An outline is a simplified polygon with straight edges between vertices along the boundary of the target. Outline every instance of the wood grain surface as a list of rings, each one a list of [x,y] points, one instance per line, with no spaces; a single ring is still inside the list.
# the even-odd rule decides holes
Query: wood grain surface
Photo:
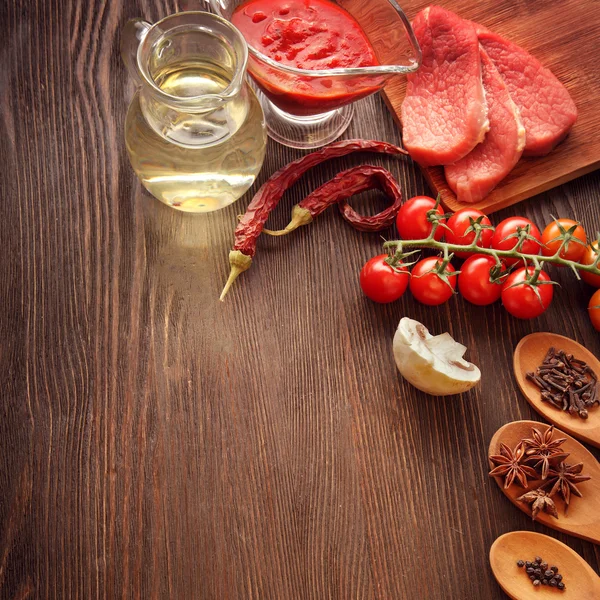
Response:
[[[475,206],[488,213],[502,209],[594,170],[600,166],[600,139],[596,133],[600,128],[600,113],[597,109],[597,100],[600,95],[600,66],[597,49],[600,32],[600,2],[596,0],[554,0],[541,2],[521,0],[487,0],[476,2],[472,0],[447,0],[439,4],[465,18],[478,22],[526,49],[551,70],[568,89],[579,111],[578,119],[567,139],[546,157],[522,158],[510,174],[484,199]],[[440,194],[445,205],[452,211],[470,205],[458,201],[446,182],[443,167],[431,167],[424,170],[428,182]],[[396,77],[387,85],[384,93],[388,104],[399,122],[401,105],[405,95],[405,79]],[[403,0],[401,4],[411,21],[420,10],[431,4],[429,0]],[[395,53],[386,42],[385,28],[379,28],[374,37],[382,37],[380,45],[386,55]],[[371,0],[375,11],[388,11],[388,0]],[[348,0],[357,3],[361,0]]]
[[[227,255],[237,214],[247,205],[250,195],[224,211],[198,218],[172,211],[145,193],[129,165],[123,142],[124,116],[133,90],[119,58],[119,32],[128,18],[139,16],[154,21],[170,13],[200,6],[191,1],[7,0],[0,4],[1,175],[0,180],[0,299],[0,598],[5,599],[334,599],[496,600],[504,597],[489,568],[487,554],[496,536],[515,529],[538,530],[563,540],[598,570],[600,554],[594,545],[544,528],[513,507],[487,475],[487,445],[496,429],[510,420],[539,417],[520,394],[511,372],[512,350],[523,335],[543,329],[571,336],[600,356],[600,341],[585,312],[592,290],[562,271],[551,309],[532,323],[514,320],[500,306],[477,308],[456,297],[440,308],[421,307],[407,295],[394,305],[376,306],[362,296],[356,279],[362,263],[382,249],[379,235],[354,232],[333,209],[287,239],[261,239],[252,269],[241,277],[224,304],[217,299],[228,271]],[[434,332],[448,331],[469,347],[468,358],[482,367],[482,385],[461,397],[438,399],[419,393],[398,377],[390,345],[399,318],[406,315],[423,321]],[[580,218],[591,231],[600,227],[597,209],[598,172],[520,204],[518,210],[543,225],[553,214]],[[407,196],[428,191],[423,178],[409,161],[364,154],[328,163],[301,179],[274,214],[270,226],[285,226],[291,206],[341,169],[364,162],[383,165],[395,172]],[[361,101],[347,137],[376,137],[398,144],[400,135],[380,96]],[[266,163],[255,188],[272,172],[301,153],[270,143]],[[385,202],[374,192],[356,203],[380,208]]]

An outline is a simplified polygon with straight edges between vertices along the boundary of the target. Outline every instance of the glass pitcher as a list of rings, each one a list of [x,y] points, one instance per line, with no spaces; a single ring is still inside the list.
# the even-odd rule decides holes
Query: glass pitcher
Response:
[[[263,163],[266,144],[266,131],[263,112],[254,92],[246,83],[245,76],[248,54],[247,46],[239,31],[227,21],[214,14],[195,11],[171,15],[152,25],[140,19],[129,21],[122,32],[121,49],[123,60],[139,87],[129,107],[125,127],[126,146],[132,166],[146,189],[158,199],[176,209],[189,212],[209,212],[225,207],[241,197],[254,181]]]

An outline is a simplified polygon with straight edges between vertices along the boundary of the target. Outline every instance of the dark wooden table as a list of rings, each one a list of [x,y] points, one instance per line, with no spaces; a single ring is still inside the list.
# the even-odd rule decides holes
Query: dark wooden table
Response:
[[[438,309],[420,306],[407,295],[394,305],[376,306],[361,294],[356,277],[364,261],[381,250],[380,236],[355,232],[332,210],[288,239],[261,239],[255,263],[223,304],[217,299],[228,270],[227,255],[236,218],[251,196],[219,213],[193,218],[165,207],[143,192],[129,165],[123,142],[123,122],[132,89],[118,55],[119,32],[128,17],[141,16],[153,20],[194,3],[51,0],[26,2],[8,1],[1,4],[0,88],[1,92],[0,271],[0,598],[5,599],[173,598],[178,599],[503,599],[487,563],[488,549],[498,535],[516,529],[535,529],[562,539],[598,569],[600,554],[592,544],[547,530],[513,507],[487,475],[486,449],[493,432],[509,420],[538,417],[520,395],[511,373],[512,350],[523,334],[549,330],[573,337],[600,355],[600,342],[585,314],[591,289],[561,271],[552,309],[530,323],[514,320],[499,306],[477,309],[457,297]],[[391,339],[399,319],[405,315],[421,320],[434,332],[449,331],[470,348],[468,356],[482,368],[480,387],[460,397],[441,399],[420,394],[398,376],[391,353]],[[552,214],[579,218],[591,230],[598,229],[598,172],[493,216],[495,222],[517,211],[544,225]],[[299,182],[273,216],[272,225],[283,226],[293,203],[344,167],[366,161],[387,166],[399,177],[407,196],[428,191],[410,162],[363,155],[326,164]],[[401,140],[379,96],[361,102],[347,136]],[[299,153],[271,143],[259,183]],[[366,199],[379,208],[384,202],[375,195]]]

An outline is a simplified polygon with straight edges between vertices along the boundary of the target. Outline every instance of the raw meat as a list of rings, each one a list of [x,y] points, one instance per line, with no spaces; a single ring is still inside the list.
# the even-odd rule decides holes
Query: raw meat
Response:
[[[484,137],[489,127],[486,104],[481,77],[481,69],[477,34],[471,23],[438,6],[431,6],[418,13],[413,22],[413,28],[423,53],[422,67],[416,72],[407,76],[406,96],[401,111],[404,145],[414,159],[423,166],[450,164],[466,156]]]
[[[459,201],[472,203],[482,200],[513,168],[521,157],[525,143],[526,133],[517,108],[510,95],[506,84],[485,51],[481,48],[481,57],[483,81],[488,109],[490,128],[483,142],[464,158],[451,165],[445,167],[445,175],[449,186],[455,193]]]
[[[567,90],[559,80],[533,56],[515,44],[481,26],[474,24],[481,44],[502,76],[514,101],[518,107],[526,130],[526,140],[524,155],[541,156],[548,153],[566,137],[577,118],[577,109]]]

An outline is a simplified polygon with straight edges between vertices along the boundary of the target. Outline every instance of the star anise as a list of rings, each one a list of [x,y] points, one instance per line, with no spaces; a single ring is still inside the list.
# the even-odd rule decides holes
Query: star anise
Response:
[[[582,494],[578,489],[576,484],[589,480],[590,476],[580,474],[583,468],[583,463],[579,463],[575,465],[570,465],[564,462],[549,470],[549,479],[541,486],[545,489],[551,488],[547,495],[552,496],[559,492],[565,502],[565,514],[567,513],[570,501],[571,493],[582,498]]]
[[[525,453],[529,462],[535,462],[534,468],[541,469],[541,479],[546,480],[550,466],[558,464],[564,461],[570,455],[561,451],[560,447],[566,440],[566,438],[552,439],[554,431],[554,426],[550,426],[543,435],[537,428],[532,428],[532,438],[527,438],[522,441],[527,445],[527,449]]]
[[[538,488],[538,489],[530,491],[516,499],[531,505],[532,515],[532,520],[536,519],[540,511],[545,512],[557,518],[558,518],[557,510],[553,500],[546,492],[545,490]]]
[[[554,467],[564,461],[569,455],[569,453],[558,453],[548,456],[535,454],[527,459],[532,462],[537,461],[533,465],[534,469],[541,471],[541,479],[544,480],[547,478],[550,468]]]
[[[521,441],[513,451],[503,443],[500,444],[500,454],[489,457],[492,462],[497,465],[489,474],[491,476],[505,476],[504,489],[509,488],[516,478],[523,488],[528,488],[527,477],[534,479],[538,478],[536,471],[532,468],[522,463],[525,456],[525,444]]]

